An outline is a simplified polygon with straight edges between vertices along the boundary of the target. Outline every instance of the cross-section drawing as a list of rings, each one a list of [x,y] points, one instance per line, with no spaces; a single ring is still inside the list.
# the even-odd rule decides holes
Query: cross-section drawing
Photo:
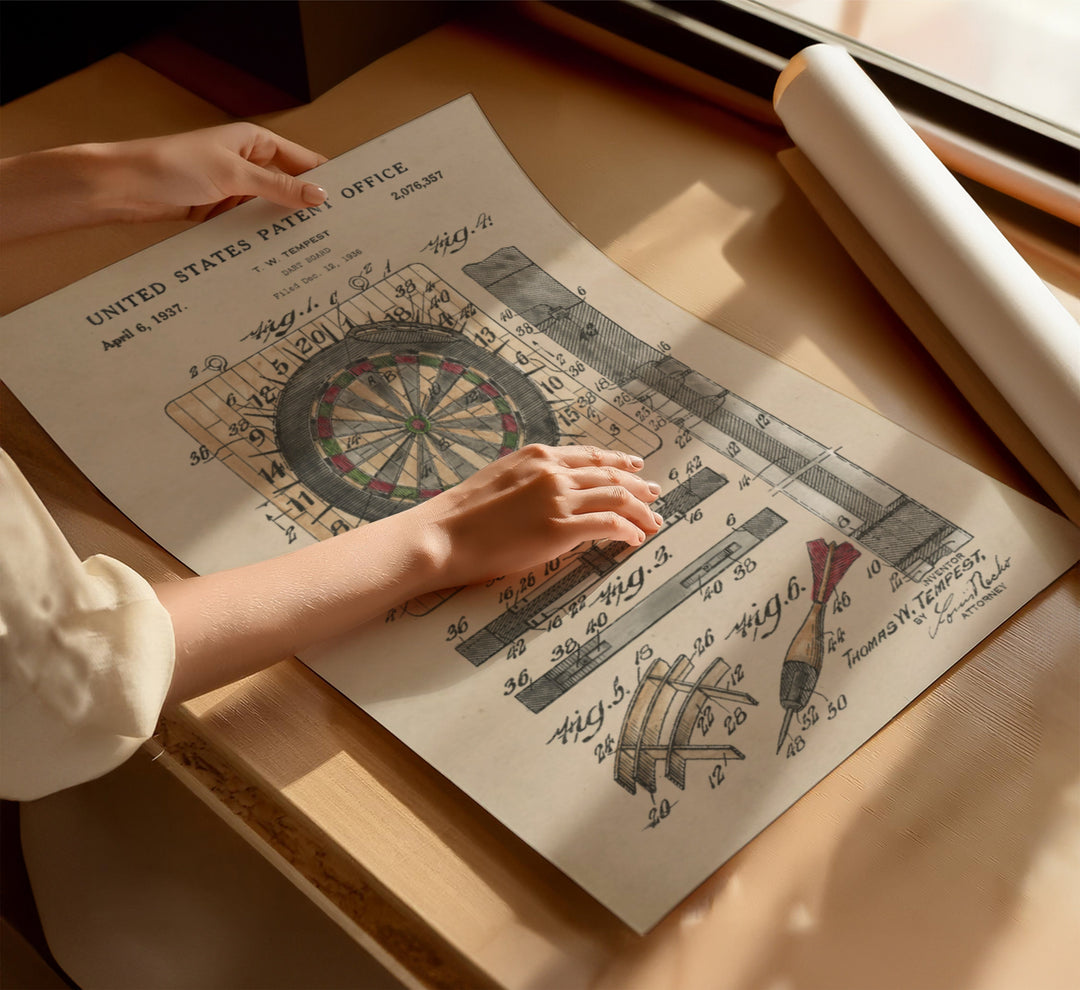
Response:
[[[483,664],[528,631],[540,628],[579,601],[625,558],[629,549],[626,543],[614,541],[606,544],[592,545],[585,549],[547,581],[541,584],[495,619],[456,646],[457,651],[475,665]],[[658,499],[651,507],[662,516],[667,528],[677,523],[707,498],[727,484],[727,479],[706,467]]]
[[[633,335],[566,288],[514,247],[504,247],[483,261],[464,267],[467,274],[563,347],[658,414],[788,496],[916,581],[940,560],[968,542],[971,535],[831,449]]]
[[[732,531],[616,619],[569,653],[565,658],[516,694],[517,699],[534,713],[542,710],[616,654],[689,598],[707,586],[735,562],[786,524],[786,520],[766,507],[740,527]]]

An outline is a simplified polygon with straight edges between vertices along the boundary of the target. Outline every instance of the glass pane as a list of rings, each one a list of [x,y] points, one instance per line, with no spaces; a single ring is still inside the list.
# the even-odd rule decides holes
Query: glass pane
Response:
[[[848,37],[999,102],[1050,122],[1080,135],[1080,8],[1079,0],[769,0],[759,5]]]

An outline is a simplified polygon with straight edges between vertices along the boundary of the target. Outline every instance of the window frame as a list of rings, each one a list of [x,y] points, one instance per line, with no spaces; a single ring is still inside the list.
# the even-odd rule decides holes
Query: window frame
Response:
[[[1019,109],[1013,108],[828,29],[818,28],[752,0],[545,0],[545,4],[771,104],[776,79],[787,61],[805,47],[822,41],[843,46],[899,110],[1072,184],[1080,180],[1080,135]]]

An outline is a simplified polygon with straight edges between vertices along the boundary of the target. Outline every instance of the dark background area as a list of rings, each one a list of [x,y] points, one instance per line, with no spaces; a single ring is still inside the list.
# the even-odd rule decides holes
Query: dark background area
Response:
[[[127,0],[4,0],[0,5],[0,103],[6,103],[121,50],[240,117],[309,101],[361,67],[458,13],[475,12],[482,4],[450,0]],[[227,105],[205,89],[216,84],[218,92],[247,89],[247,98],[235,106]]]
[[[6,0],[0,6],[0,102],[6,103],[118,51],[146,37],[167,29],[200,3],[160,0],[156,2],[44,2],[38,0]]]

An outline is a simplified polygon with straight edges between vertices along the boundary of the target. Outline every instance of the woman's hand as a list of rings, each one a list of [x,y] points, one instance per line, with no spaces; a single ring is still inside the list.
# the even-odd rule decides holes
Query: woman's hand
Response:
[[[326,198],[325,189],[296,177],[328,159],[259,126],[240,122],[188,133],[101,146],[108,157],[128,175],[121,206],[130,220],[182,219],[203,220],[251,198],[262,197],[291,210],[321,204]]]
[[[628,454],[591,447],[530,445],[491,464],[463,482],[410,512],[417,523],[437,534],[434,539],[436,567],[445,570],[445,586],[466,584],[520,571],[556,557],[584,541],[607,539],[622,541],[634,548],[659,530],[663,520],[648,507],[660,495],[660,487],[641,478],[642,459]]]
[[[103,223],[166,220],[204,220],[258,195],[292,211],[321,204],[327,196],[321,187],[296,176],[326,161],[325,157],[251,123],[239,122],[182,134],[123,142],[73,145],[0,160],[0,197],[5,215],[0,234],[4,240]]]
[[[614,539],[636,546],[660,529],[661,520],[649,507],[661,490],[638,476],[642,459],[627,454],[584,446],[550,447],[531,445],[486,466],[469,479],[422,504],[285,555],[245,567],[159,585],[155,591],[171,614],[176,642],[176,666],[169,699],[181,700],[234,680],[319,641],[339,636],[415,596],[523,570],[551,559],[587,540]]]

